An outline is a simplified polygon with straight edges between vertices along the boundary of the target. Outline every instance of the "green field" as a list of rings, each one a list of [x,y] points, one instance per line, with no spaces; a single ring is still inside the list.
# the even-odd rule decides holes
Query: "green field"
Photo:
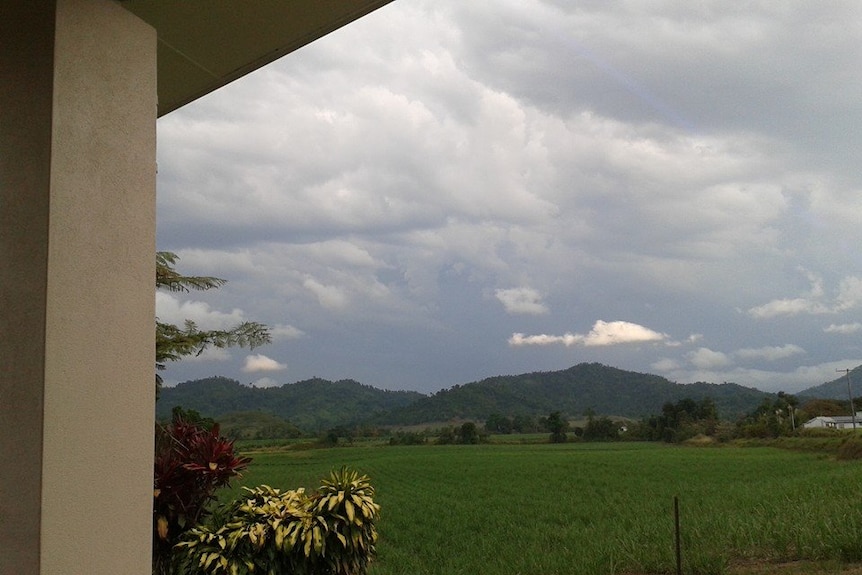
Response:
[[[828,457],[768,448],[698,448],[643,444],[485,445],[478,446],[354,447],[252,454],[255,460],[242,481],[246,485],[266,484],[280,488],[313,487],[332,469],[346,465],[368,474],[377,489],[376,501],[382,505],[378,559],[370,575],[514,575],[675,573],[673,498],[679,496],[684,573],[726,573],[741,562],[774,563],[800,560],[826,561],[833,566],[862,561],[862,462],[838,462]]]

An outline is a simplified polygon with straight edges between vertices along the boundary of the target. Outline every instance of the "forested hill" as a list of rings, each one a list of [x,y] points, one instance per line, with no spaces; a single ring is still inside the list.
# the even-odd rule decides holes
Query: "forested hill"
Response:
[[[700,400],[707,397],[713,399],[721,417],[732,418],[754,410],[764,399],[772,394],[730,383],[721,384],[699,383],[680,385],[659,376],[626,371],[594,363],[583,363],[562,371],[532,373],[513,376],[498,376],[444,390],[386,414],[379,421],[394,424],[414,424],[455,419],[484,419],[494,413],[510,416],[544,414],[558,410],[570,416],[578,416],[590,410],[598,414],[637,418],[660,413],[665,402],[675,402],[685,398]]]
[[[306,431],[317,431],[340,425],[352,425],[377,415],[412,403],[425,396],[416,392],[382,390],[350,380],[330,381],[316,378],[276,387],[260,388],[245,386],[234,380],[222,377],[214,377],[181,383],[175,387],[162,388],[156,408],[156,416],[160,419],[169,418],[173,407],[179,405],[186,409],[193,409],[205,416],[217,419],[225,414],[244,411],[260,411],[274,414]]]
[[[695,400],[711,397],[722,417],[733,418],[756,409],[764,399],[773,395],[731,383],[720,384],[698,383],[680,385],[659,376],[626,371],[594,363],[583,363],[565,370],[494,377],[449,388],[428,396],[413,392],[382,390],[350,380],[333,382],[321,379],[313,379],[271,388],[248,387],[228,378],[218,377],[182,383],[175,387],[163,389],[157,405],[157,418],[168,418],[174,406],[179,405],[216,419],[228,413],[255,411],[274,414],[307,431],[317,431],[340,425],[367,423],[378,425],[408,425],[468,419],[483,421],[491,415],[546,415],[555,410],[572,417],[579,416],[590,410],[596,414],[638,418],[660,413],[664,404],[687,398]]]
[[[798,393],[798,396],[806,398],[833,399],[844,400],[848,400],[848,374],[842,371],[834,380],[809,388]],[[862,396],[862,366],[858,366],[850,371],[849,376],[853,397],[856,398]]]

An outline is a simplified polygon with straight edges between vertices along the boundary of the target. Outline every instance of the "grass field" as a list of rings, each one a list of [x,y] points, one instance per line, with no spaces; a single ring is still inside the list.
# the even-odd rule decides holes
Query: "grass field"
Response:
[[[684,573],[713,574],[737,572],[741,565],[756,573],[791,572],[777,564],[814,559],[824,572],[810,566],[792,573],[839,572],[844,564],[862,561],[862,462],[840,462],[814,454],[766,448],[694,448],[645,444],[606,444],[356,447],[252,454],[255,460],[242,481],[246,485],[268,484],[280,488],[316,487],[320,479],[343,464],[368,474],[377,489],[376,501],[382,505],[378,559],[370,575],[515,575],[675,573],[673,498],[679,496]]]

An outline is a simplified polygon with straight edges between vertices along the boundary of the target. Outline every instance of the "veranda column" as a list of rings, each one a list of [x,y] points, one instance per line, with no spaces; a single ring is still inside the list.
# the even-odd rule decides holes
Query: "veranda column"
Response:
[[[152,484],[155,200],[156,32],[111,0],[10,0],[0,2],[0,574],[87,575],[147,574],[150,570]]]

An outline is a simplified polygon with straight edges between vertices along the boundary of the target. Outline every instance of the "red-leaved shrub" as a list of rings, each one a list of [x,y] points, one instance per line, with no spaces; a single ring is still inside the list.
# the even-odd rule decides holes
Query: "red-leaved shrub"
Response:
[[[198,524],[207,512],[207,506],[215,497],[216,490],[229,484],[232,478],[237,477],[251,462],[251,458],[236,456],[233,441],[220,436],[217,424],[210,429],[193,422],[186,421],[176,413],[173,421],[165,426],[157,425],[155,437],[153,525],[153,574],[164,575],[171,573],[171,550],[184,532]]]

